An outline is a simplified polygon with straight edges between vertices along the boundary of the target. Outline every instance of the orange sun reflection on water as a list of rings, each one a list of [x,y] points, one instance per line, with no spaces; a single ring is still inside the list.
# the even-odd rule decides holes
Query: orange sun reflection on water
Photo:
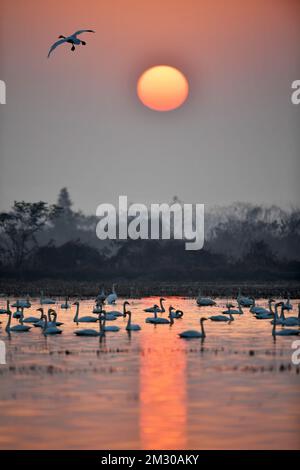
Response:
[[[187,401],[186,378],[186,357],[185,353],[181,354],[174,353],[176,338],[174,335],[163,335],[164,328],[170,329],[168,325],[155,327],[154,336],[162,335],[161,342],[163,345],[158,348],[153,345],[153,332],[147,332],[143,339],[143,349],[148,352],[140,356],[140,427],[141,449],[170,449],[185,448],[186,442],[186,435],[187,413],[186,405]],[[173,360],[176,354],[176,361]]]

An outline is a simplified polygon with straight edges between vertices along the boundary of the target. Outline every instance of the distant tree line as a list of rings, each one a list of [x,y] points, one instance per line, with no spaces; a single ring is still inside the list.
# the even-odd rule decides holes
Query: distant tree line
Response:
[[[185,251],[184,241],[155,241],[145,240],[131,241],[101,241],[97,239],[95,229],[98,219],[94,216],[86,216],[82,212],[73,210],[73,206],[68,190],[64,188],[60,191],[56,205],[49,205],[44,202],[30,203],[22,201],[15,202],[11,210],[0,214],[0,277],[25,277],[29,279],[48,278],[63,278],[83,280],[111,279],[132,280],[208,281],[223,280],[297,280],[300,276],[300,254],[298,249],[300,240],[300,213],[298,209],[286,211],[277,207],[262,207],[239,203],[225,208],[210,208],[205,217],[205,242],[204,249],[197,251]]]

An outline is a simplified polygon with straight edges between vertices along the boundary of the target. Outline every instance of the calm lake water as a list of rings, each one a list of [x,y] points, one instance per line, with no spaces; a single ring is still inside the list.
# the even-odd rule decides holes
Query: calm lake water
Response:
[[[300,411],[299,402],[300,380],[299,367],[291,364],[292,344],[298,337],[278,337],[275,343],[272,337],[270,321],[258,321],[246,308],[244,316],[235,316],[235,321],[230,324],[204,322],[207,336],[204,341],[179,339],[178,333],[186,329],[199,329],[199,317],[221,313],[227,299],[217,299],[218,307],[198,308],[194,300],[171,297],[165,302],[185,311],[184,317],[171,326],[146,324],[143,309],[157,303],[157,298],[131,300],[132,321],[141,325],[143,330],[129,334],[125,331],[126,321],[122,318],[106,324],[121,326],[118,333],[107,332],[105,338],[76,337],[73,333],[75,329],[89,328],[89,324],[74,325],[73,320],[75,305],[71,310],[62,310],[57,306],[59,320],[64,322],[62,336],[44,338],[39,328],[32,328],[30,333],[12,334],[10,340],[4,332],[6,316],[1,315],[0,339],[6,341],[7,365],[0,365],[0,448],[5,449],[257,449],[300,449]],[[80,316],[92,313],[93,301],[82,301],[80,307]],[[37,301],[30,310],[25,310],[25,316],[38,315],[34,310],[39,306]],[[294,317],[298,314],[297,306],[298,301],[294,301]],[[121,298],[116,309],[122,310]],[[266,306],[266,300],[257,303]]]

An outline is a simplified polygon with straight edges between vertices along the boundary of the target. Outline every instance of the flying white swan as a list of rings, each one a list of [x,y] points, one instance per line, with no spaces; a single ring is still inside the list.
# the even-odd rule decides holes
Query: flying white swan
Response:
[[[98,318],[90,316],[79,317],[79,302],[77,301],[72,304],[75,305],[76,305],[76,312],[73,321],[78,324],[79,323],[94,323],[98,321]]]
[[[234,321],[234,318],[232,314],[230,312],[227,317],[227,315],[217,315],[211,316],[208,318],[212,321],[225,322],[229,322]]]
[[[23,319],[22,315],[19,321],[19,324],[11,327],[11,323],[12,313],[9,309],[7,314],[8,316],[8,321],[5,330],[7,333],[14,332],[18,333],[19,332],[26,332],[30,331],[31,327],[23,324]]]
[[[216,305],[216,302],[210,298],[208,297],[203,297],[201,296],[201,292],[200,290],[198,296],[196,300],[198,306],[212,306]]]
[[[113,284],[112,289],[112,293],[107,296],[106,301],[109,305],[112,305],[116,303],[117,298],[117,294],[115,290],[115,284]]]
[[[54,43],[51,47],[48,54],[48,58],[49,58],[51,53],[59,46],[65,43],[73,44],[72,45],[71,51],[75,51],[75,45],[86,45],[86,42],[79,39],[78,38],[77,36],[81,34],[86,32],[90,32],[95,33],[95,31],[93,30],[81,30],[77,31],[71,35],[66,37],[62,35],[59,36],[59,40]]]
[[[193,330],[187,330],[180,333],[179,332],[179,337],[182,338],[188,338],[186,339],[193,338],[205,338],[206,336],[203,323],[208,319],[204,317],[203,316],[200,320],[200,323],[201,331]]]
[[[156,304],[152,307],[151,307],[144,309],[144,312],[149,313],[154,313],[156,310],[156,313],[163,313],[165,312],[165,308],[163,304],[163,303],[165,300],[165,298],[161,297],[159,301],[160,303],[160,309]]]
[[[49,325],[48,322],[47,315],[44,314],[43,316],[44,324],[42,331],[44,336],[61,334],[62,332],[62,330],[53,325]]]
[[[128,316],[128,320],[126,328],[127,331],[137,331],[141,330],[141,329],[140,325],[136,324],[132,324],[131,321],[131,311],[126,311],[125,316]]]

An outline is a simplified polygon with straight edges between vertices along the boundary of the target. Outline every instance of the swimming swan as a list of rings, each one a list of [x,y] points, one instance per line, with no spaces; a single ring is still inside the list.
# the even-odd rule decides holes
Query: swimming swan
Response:
[[[127,331],[137,331],[141,330],[141,329],[140,325],[136,324],[132,324],[131,321],[131,311],[127,311],[124,316],[128,316],[128,320],[126,328]]]
[[[196,301],[198,306],[212,306],[216,305],[216,302],[210,298],[208,297],[203,297],[201,296],[201,292],[200,290]]]
[[[193,338],[205,338],[206,336],[203,323],[208,319],[204,317],[203,316],[200,320],[200,322],[201,332],[196,330],[187,330],[180,333],[179,332],[179,337],[182,338],[188,338],[186,339]]]
[[[97,331],[92,329],[88,329],[78,330],[74,332],[75,335],[80,336],[87,336],[91,337],[100,336],[102,333],[101,329],[102,323],[102,313],[99,313],[98,317],[99,323],[99,330]]]
[[[11,323],[12,313],[9,309],[7,314],[8,316],[8,321],[5,330],[7,333],[14,332],[18,333],[19,332],[26,332],[30,331],[31,327],[26,325],[23,325],[23,319],[22,315],[19,321],[20,322],[19,324],[12,327],[11,328]]]
[[[76,312],[73,321],[74,322],[78,324],[79,323],[94,323],[98,321],[98,318],[90,316],[79,317],[79,302],[77,301],[72,304],[75,305],[76,305]]]

